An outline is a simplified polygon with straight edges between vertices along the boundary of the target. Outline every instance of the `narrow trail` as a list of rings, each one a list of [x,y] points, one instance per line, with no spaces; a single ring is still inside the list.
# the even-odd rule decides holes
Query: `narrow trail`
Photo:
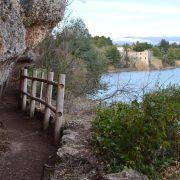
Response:
[[[43,173],[43,168],[44,164],[49,163],[54,158],[52,158],[55,154],[56,149],[52,144],[51,138],[47,134],[42,132],[41,127],[41,122],[38,120],[31,120],[25,115],[17,108],[17,100],[14,93],[10,93],[0,101],[0,180],[40,180]]]

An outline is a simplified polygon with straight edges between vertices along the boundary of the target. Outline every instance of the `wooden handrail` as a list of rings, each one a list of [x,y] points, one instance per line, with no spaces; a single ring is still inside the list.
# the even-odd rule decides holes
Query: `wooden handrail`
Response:
[[[65,75],[60,73],[59,77],[58,82],[53,81],[54,73],[55,72],[49,72],[48,74],[48,78],[46,79],[42,79],[44,78],[44,74],[43,72],[41,78],[37,78],[37,70],[33,70],[33,77],[28,76],[28,72],[26,68],[22,71],[21,78],[21,85],[22,103],[22,107],[23,111],[27,111],[27,98],[30,99],[30,109],[29,107],[30,114],[30,118],[34,117],[35,108],[36,106],[36,102],[40,103],[40,109],[42,104],[43,105],[45,106],[44,112],[43,129],[46,130],[49,126],[49,122],[51,114],[51,110],[55,115],[54,140],[57,144],[60,137],[60,133],[63,126],[64,121],[63,118],[64,98],[65,80]],[[53,87],[56,87],[57,91],[56,103],[56,107],[52,106],[52,97]],[[40,87],[40,95],[39,99],[36,94],[37,92],[37,82],[41,82]],[[45,100],[43,100],[43,88],[44,84],[47,84],[46,91]],[[28,93],[28,80],[32,81],[31,86],[30,93]]]
[[[22,77],[30,80],[35,81],[41,82],[52,85],[56,87],[58,87],[58,86],[62,88],[64,88],[64,84],[60,84],[54,81],[50,81],[45,79],[33,77],[26,76],[22,75]]]
[[[50,105],[43,100],[41,100],[41,99],[36,97],[32,97],[29,93],[22,92],[22,93],[31,99],[36,101],[48,107],[52,112],[56,113],[56,108],[54,106]],[[60,112],[58,112],[59,116],[62,116],[62,113]]]

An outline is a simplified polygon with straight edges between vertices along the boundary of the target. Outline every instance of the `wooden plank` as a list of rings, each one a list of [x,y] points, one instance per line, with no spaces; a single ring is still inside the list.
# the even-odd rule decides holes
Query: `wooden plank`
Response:
[[[27,104],[27,96],[28,95],[24,94],[22,96],[22,109],[25,113],[26,110]],[[27,80],[28,82],[27,78],[24,77],[23,79],[22,86],[22,91],[25,93],[27,93],[27,82],[28,84]],[[23,70],[23,75],[26,76],[28,76],[28,70],[26,69]]]
[[[36,80],[32,80],[31,95],[32,97],[36,97],[37,83],[37,81]],[[35,103],[36,103],[34,99],[31,99],[30,108],[30,118],[32,119],[34,117],[35,107]],[[33,77],[37,77],[37,70],[33,70]]]
[[[57,91],[56,109],[56,114],[55,125],[54,136],[54,140],[55,144],[57,144],[59,140],[60,136],[60,133],[62,129],[63,125],[63,116],[64,102],[64,98],[65,82],[65,74],[61,74],[58,81],[59,85]],[[63,89],[61,85],[61,84],[63,84]]]
[[[43,129],[46,130],[49,126],[50,110],[48,106],[45,107],[45,112],[43,125]],[[50,105],[51,105],[52,98],[52,94],[53,86],[52,84],[48,84],[47,86],[46,97],[46,103]],[[48,75],[48,80],[49,82],[53,82],[54,74],[54,72],[49,72]]]

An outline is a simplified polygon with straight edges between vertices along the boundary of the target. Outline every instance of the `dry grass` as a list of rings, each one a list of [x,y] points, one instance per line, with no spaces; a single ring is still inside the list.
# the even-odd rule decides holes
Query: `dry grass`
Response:
[[[180,162],[177,161],[175,162],[169,166],[167,168],[163,169],[162,174],[161,172],[162,178],[164,180],[179,180],[180,178]]]

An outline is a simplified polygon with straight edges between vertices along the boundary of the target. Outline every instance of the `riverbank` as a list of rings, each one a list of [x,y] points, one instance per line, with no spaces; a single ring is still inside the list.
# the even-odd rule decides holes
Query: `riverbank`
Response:
[[[162,70],[168,70],[173,69],[180,68],[179,66],[170,66],[164,67],[159,69],[151,67],[150,69],[149,67],[149,70],[144,69],[146,70],[139,70],[135,68],[118,68],[111,66],[112,67],[108,67],[107,73],[115,73],[126,72],[141,71],[147,71]]]
[[[101,79],[101,82],[107,85],[108,85],[106,90],[102,90],[97,92],[93,98],[94,99],[103,99],[107,97],[108,97],[112,97],[108,99],[108,102],[116,102],[118,101],[129,102],[135,99],[136,98],[140,101],[144,93],[157,89],[157,87],[166,87],[170,85],[180,85],[180,79],[179,81],[180,73],[180,68],[175,69],[151,70],[152,71],[124,71],[126,72],[121,71],[117,72],[109,73],[104,74]],[[116,96],[111,96],[116,93]]]

